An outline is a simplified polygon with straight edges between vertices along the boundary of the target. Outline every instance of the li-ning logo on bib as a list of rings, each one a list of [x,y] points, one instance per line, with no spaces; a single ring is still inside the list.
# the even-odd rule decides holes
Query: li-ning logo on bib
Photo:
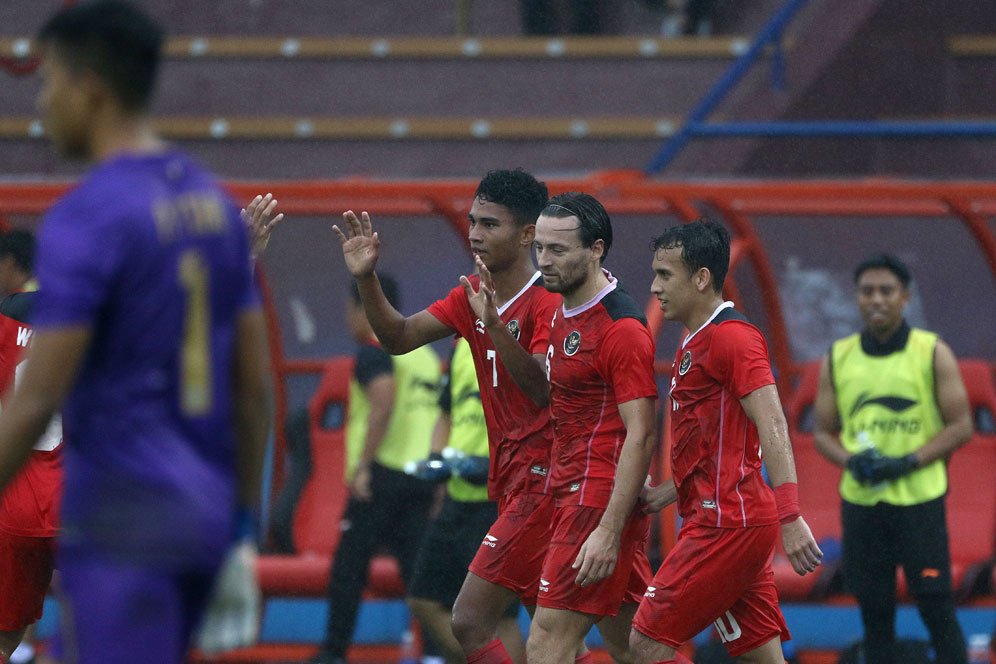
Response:
[[[565,355],[572,356],[579,350],[581,341],[581,335],[576,329],[568,334],[564,341],[564,346],[563,344]]]
[[[681,360],[678,369],[678,373],[682,376],[686,374],[690,368],[692,359],[691,353],[690,351],[686,351]]]
[[[519,340],[521,330],[520,325],[518,320],[512,320],[505,326],[510,335],[517,341]]]

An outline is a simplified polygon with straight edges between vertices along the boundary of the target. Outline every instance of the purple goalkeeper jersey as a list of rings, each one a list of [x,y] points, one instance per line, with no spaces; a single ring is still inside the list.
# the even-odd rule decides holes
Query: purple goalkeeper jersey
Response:
[[[65,548],[111,555],[136,564],[170,567],[217,563],[231,539],[236,487],[232,377],[236,320],[242,312],[259,306],[259,297],[252,279],[247,234],[234,205],[213,178],[191,158],[173,150],[157,154],[121,155],[98,165],[48,212],[39,235],[37,274],[41,287],[31,319],[36,331],[87,325],[92,331],[91,342],[63,411],[66,474],[62,511],[62,543]]]

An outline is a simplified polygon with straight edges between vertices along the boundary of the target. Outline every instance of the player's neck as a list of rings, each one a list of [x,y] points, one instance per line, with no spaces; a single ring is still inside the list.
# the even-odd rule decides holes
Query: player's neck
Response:
[[[143,115],[125,115],[108,112],[99,117],[95,123],[91,134],[90,149],[92,160],[99,162],[122,153],[143,154],[162,152],[166,145],[155,133],[149,119]]]
[[[599,265],[594,272],[590,273],[578,288],[569,293],[564,293],[563,297],[564,303],[564,308],[568,310],[574,309],[591,301],[603,289],[609,284],[609,278]]]
[[[527,284],[534,277],[536,270],[531,261],[520,261],[509,269],[496,273],[492,273],[492,279],[494,284],[499,307],[503,305],[516,296]]]
[[[724,300],[720,295],[712,298],[702,300],[685,319],[681,321],[685,326],[689,333],[693,333],[700,329],[710,318],[715,312],[718,307],[723,304]]]

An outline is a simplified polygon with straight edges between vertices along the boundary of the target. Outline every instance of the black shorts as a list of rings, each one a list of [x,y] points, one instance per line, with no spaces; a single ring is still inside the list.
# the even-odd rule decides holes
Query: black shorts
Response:
[[[846,586],[857,596],[896,595],[896,566],[902,565],[912,595],[951,593],[951,570],[944,496],[921,504],[909,506],[898,506],[882,503],[870,507],[856,505],[843,501],[842,510],[843,538],[843,560]]]
[[[440,512],[435,520],[431,522],[420,547],[408,593],[410,597],[435,601],[448,608],[452,607],[467,575],[468,568],[490,527],[497,518],[497,508],[493,502],[458,502],[447,495]],[[518,602],[511,607],[508,616],[518,615]]]

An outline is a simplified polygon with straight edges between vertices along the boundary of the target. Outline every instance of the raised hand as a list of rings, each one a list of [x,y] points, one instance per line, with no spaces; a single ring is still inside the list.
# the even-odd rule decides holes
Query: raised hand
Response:
[[[283,213],[274,215],[278,202],[270,192],[265,195],[258,195],[247,204],[246,208],[241,210],[241,216],[247,227],[249,233],[252,257],[257,258],[262,255],[268,244],[272,231],[285,218]]]
[[[343,253],[347,268],[354,277],[364,277],[373,274],[379,255],[379,249],[380,243],[378,234],[372,228],[372,224],[368,213],[363,211],[359,219],[353,211],[349,210],[343,214],[345,233],[335,224],[332,228],[342,244]]]
[[[495,291],[492,278],[488,269],[479,256],[474,256],[480,279],[479,289],[475,290],[469,279],[465,276],[460,276],[460,282],[466,292],[470,306],[476,315],[486,327],[501,323],[497,310]]]

